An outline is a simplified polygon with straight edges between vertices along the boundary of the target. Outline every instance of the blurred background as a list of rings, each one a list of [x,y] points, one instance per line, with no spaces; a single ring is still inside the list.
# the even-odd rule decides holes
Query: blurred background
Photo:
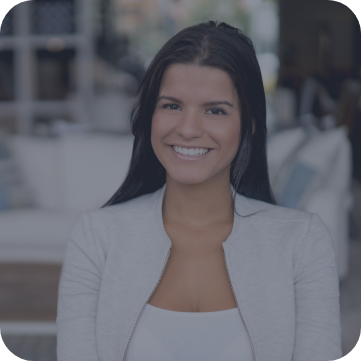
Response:
[[[267,101],[268,149],[271,182],[278,204],[319,214],[331,234],[335,247],[341,292],[342,344],[344,356],[354,347],[360,335],[361,319],[361,45],[360,26],[354,14],[341,3],[324,0],[34,0],[21,3],[9,12],[2,23],[0,35],[0,326],[4,342],[13,353],[26,360],[56,361],[55,321],[58,284],[68,233],[80,212],[101,207],[119,187],[127,172],[132,148],[133,137],[130,132],[129,117],[134,95],[152,58],[167,40],[184,27],[211,19],[224,21],[243,30],[253,40],[262,72]]]

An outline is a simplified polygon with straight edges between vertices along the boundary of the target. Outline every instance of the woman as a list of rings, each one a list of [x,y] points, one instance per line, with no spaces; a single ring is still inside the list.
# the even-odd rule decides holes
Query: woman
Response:
[[[102,209],[84,212],[71,231],[60,282],[57,323],[58,331],[58,361],[153,361],[177,360],[310,361],[334,360],[341,357],[341,333],[339,309],[339,290],[334,249],[329,234],[317,215],[276,206],[269,183],[266,156],[266,106],[261,74],[251,41],[237,29],[223,23],[208,22],[185,29],[169,40],[154,58],[138,91],[138,97],[132,113],[132,128],[135,138],[129,172],[121,187]]]

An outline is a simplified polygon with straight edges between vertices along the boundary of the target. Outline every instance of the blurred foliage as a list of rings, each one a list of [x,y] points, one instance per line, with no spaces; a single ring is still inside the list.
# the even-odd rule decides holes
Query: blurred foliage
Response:
[[[189,20],[183,25],[187,26],[201,22],[212,20],[223,21],[244,31],[247,31],[249,23],[249,15],[247,12],[243,2],[238,0],[228,0],[224,1],[216,0],[199,0],[195,1],[193,10],[190,15]]]
[[[129,40],[130,50],[141,54],[146,58],[151,58],[163,46],[166,41],[179,31],[185,27],[209,20],[213,20],[222,21],[239,28],[247,33],[250,17],[251,8],[250,1],[258,1],[256,0],[144,0],[113,0],[111,4],[114,28],[115,32],[127,36]]]

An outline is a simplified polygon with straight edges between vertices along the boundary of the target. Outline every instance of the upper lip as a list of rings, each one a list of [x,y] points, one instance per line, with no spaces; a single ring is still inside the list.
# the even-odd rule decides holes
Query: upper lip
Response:
[[[196,148],[202,149],[200,148],[207,149],[211,149],[213,148],[202,146],[194,146],[175,144],[171,144],[171,146],[177,146],[182,148],[191,149],[198,149]]]

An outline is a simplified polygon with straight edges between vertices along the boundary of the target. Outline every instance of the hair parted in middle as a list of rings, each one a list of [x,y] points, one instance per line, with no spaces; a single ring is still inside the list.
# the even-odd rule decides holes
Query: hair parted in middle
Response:
[[[210,67],[222,70],[228,74],[232,80],[240,101],[241,135],[241,140],[239,148],[235,157],[231,164],[230,181],[236,192],[248,197],[275,204],[269,180],[266,148],[267,144],[266,107],[265,93],[260,69],[252,42],[242,31],[223,22],[208,21],[203,23],[185,28],[170,39],[154,57],[147,70],[145,76],[136,93],[136,99],[131,114],[131,124],[132,132],[135,137],[130,165],[126,178],[117,191],[103,207],[123,202],[145,194],[154,192],[165,184],[166,178],[166,172],[154,153],[151,142],[151,135],[152,119],[156,104],[163,75],[168,66],[175,64],[190,64]]]

